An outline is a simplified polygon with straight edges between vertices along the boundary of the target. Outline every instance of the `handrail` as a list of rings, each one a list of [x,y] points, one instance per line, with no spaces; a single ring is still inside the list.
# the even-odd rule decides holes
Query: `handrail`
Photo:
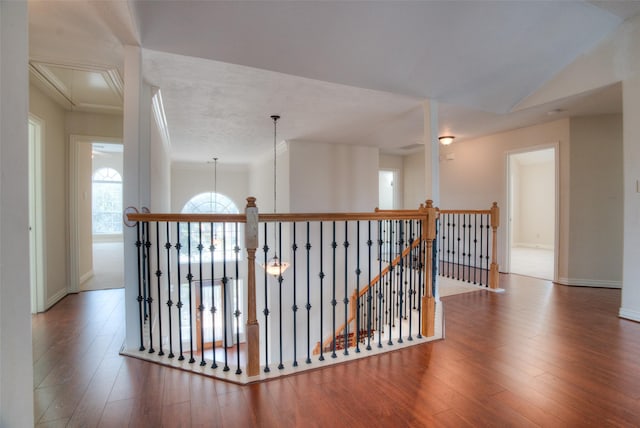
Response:
[[[351,297],[351,301],[359,297],[363,297],[368,292],[370,288],[377,284],[383,276],[389,273],[392,267],[396,267],[401,261],[409,255],[411,251],[419,246],[422,241],[420,238],[416,238],[409,247],[405,248],[402,253],[399,255],[376,276],[372,280],[369,284],[362,289],[358,295],[354,292]],[[353,311],[347,321],[336,330],[333,336],[329,337],[322,345],[323,349],[333,342],[334,338],[339,336],[343,333],[346,326],[355,320],[356,316],[355,310]],[[319,352],[317,346],[313,353]]]
[[[369,220],[385,220],[394,219],[408,220],[413,219],[422,218],[427,214],[419,211],[403,211],[403,212],[341,213],[259,213],[258,222],[295,222],[318,221],[346,221]],[[246,214],[186,214],[164,213],[128,213],[126,218],[130,221],[151,222],[157,221],[182,222],[206,222],[221,223],[225,222],[234,223],[246,223]]]

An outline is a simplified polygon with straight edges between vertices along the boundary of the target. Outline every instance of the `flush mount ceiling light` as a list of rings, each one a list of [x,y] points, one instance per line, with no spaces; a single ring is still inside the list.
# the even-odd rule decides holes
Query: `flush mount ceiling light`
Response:
[[[440,136],[439,139],[440,143],[444,145],[450,145],[453,141],[455,137],[453,136]]]

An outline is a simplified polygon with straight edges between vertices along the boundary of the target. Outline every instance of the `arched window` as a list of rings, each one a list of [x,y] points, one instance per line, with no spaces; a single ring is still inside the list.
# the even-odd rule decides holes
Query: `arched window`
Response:
[[[210,261],[212,253],[215,261],[222,261],[224,256],[228,261],[235,257],[234,246],[240,245],[236,231],[236,225],[231,223],[193,223],[189,224],[190,232],[191,249],[190,256],[192,261],[198,261],[200,256],[200,245],[202,245],[202,261]],[[239,210],[231,199],[220,193],[207,192],[196,195],[185,204],[181,212],[185,214],[193,213],[239,214]],[[180,237],[183,249],[181,259],[185,261],[188,253],[187,238],[189,234],[188,225],[181,225]]]
[[[94,172],[92,180],[92,230],[93,234],[122,234],[122,179],[120,174],[113,168],[100,168]]]

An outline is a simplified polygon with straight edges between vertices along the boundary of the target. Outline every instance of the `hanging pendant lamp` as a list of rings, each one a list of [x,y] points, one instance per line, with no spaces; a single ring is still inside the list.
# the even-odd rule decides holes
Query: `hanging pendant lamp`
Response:
[[[278,248],[277,233],[277,224],[274,223],[274,255],[267,263],[262,265],[262,266],[269,275],[276,277],[281,277],[282,273],[289,267],[289,263],[281,261],[278,257],[277,252]],[[276,205],[277,199],[276,197],[277,159],[276,143],[277,139],[277,121],[281,117],[277,115],[272,115],[271,118],[273,120],[274,128],[273,153],[274,151],[274,170],[273,181],[274,185],[273,200],[273,212],[276,213]]]

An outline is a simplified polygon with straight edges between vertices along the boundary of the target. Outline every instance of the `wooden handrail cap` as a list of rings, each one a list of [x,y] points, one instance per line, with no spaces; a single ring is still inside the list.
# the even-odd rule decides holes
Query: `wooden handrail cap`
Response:
[[[256,207],[255,201],[256,203],[256,198],[252,196],[250,196],[246,198],[247,202],[247,207]]]

